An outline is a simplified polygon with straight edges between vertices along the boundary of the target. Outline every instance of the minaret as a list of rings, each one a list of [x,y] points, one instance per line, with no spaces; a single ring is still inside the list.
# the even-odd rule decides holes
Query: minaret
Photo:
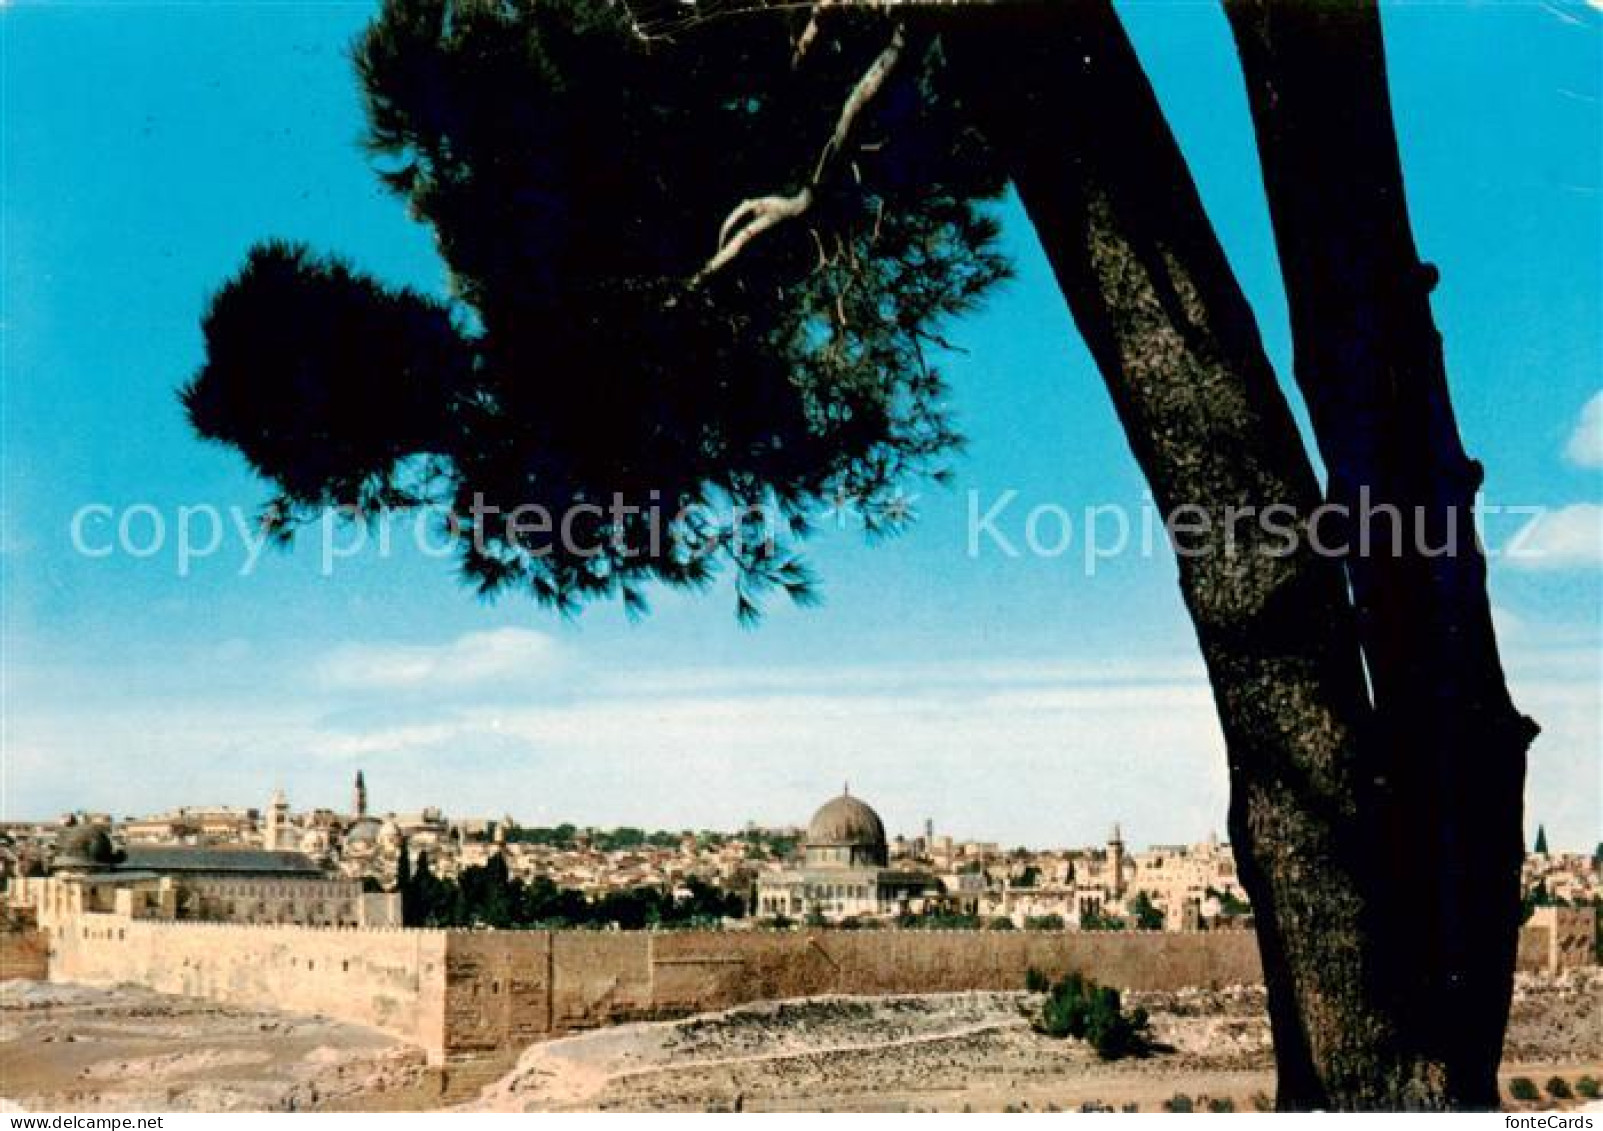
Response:
[[[284,849],[291,830],[289,826],[289,807],[282,789],[277,789],[272,797],[266,816],[263,840],[265,849],[278,850]]]
[[[362,771],[358,770],[355,778],[354,793],[354,815],[358,818],[364,818],[367,813],[367,791]]]
[[[1124,892],[1124,843],[1119,825],[1115,823],[1108,844],[1109,869],[1111,874],[1109,888],[1111,895],[1116,899],[1122,899]]]

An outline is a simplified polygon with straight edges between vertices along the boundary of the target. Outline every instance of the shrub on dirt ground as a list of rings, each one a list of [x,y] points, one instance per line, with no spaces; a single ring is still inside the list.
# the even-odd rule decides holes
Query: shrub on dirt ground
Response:
[[[1210,1099],[1207,1106],[1210,1113],[1232,1113],[1236,1111],[1234,1102],[1231,1098],[1223,1097],[1224,1098]]]
[[[1262,1091],[1258,1091],[1251,1096],[1251,1103],[1255,1111],[1266,1113],[1275,1111],[1275,1102],[1270,1095]]]
[[[1516,1077],[1509,1082],[1509,1094],[1514,1100],[1522,1102],[1536,1102],[1540,1097],[1540,1093],[1533,1081],[1525,1077]]]
[[[1194,1109],[1193,1101],[1188,1095],[1178,1093],[1162,1103],[1163,1108],[1166,1112],[1175,1113],[1192,1113]]]
[[[1599,1098],[1600,1088],[1598,1080],[1588,1075],[1583,1075],[1576,1082],[1574,1087],[1577,1095],[1584,1099],[1593,1100]]]
[[[1545,1089],[1548,1095],[1555,1099],[1570,1099],[1574,1097],[1570,1085],[1565,1078],[1558,1076],[1553,1076],[1546,1082]]]
[[[1120,1109],[1122,1113],[1137,1113],[1141,1110],[1138,1102],[1130,1102],[1122,1105]]]
[[[1103,1060],[1114,1060],[1148,1051],[1148,1018],[1145,1010],[1138,1008],[1125,1013],[1117,990],[1099,985],[1076,972],[1066,976],[1051,987],[1036,1024],[1036,1030],[1052,1037],[1082,1039],[1089,1042]]]
[[[1050,979],[1038,969],[1032,967],[1026,970],[1025,979],[1025,987],[1028,992],[1035,993],[1044,993],[1050,989]]]

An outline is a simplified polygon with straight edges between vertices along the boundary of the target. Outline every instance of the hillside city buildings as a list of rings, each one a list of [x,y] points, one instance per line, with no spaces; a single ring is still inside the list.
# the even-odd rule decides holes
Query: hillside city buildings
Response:
[[[846,790],[820,807],[805,827],[749,828],[735,833],[649,833],[631,829],[524,828],[512,818],[449,818],[436,807],[409,813],[372,813],[364,775],[357,773],[346,811],[318,808],[296,811],[280,791],[263,808],[195,807],[117,820],[106,814],[79,813],[53,822],[0,824],[0,876],[11,904],[34,906],[43,919],[95,911],[168,919],[347,927],[399,925],[402,913],[396,887],[403,854],[410,869],[449,879],[500,856],[510,877],[576,891],[588,899],[641,888],[680,893],[693,882],[739,896],[750,914],[726,927],[793,922],[883,926],[922,917],[994,927],[1061,929],[1145,928],[1174,931],[1249,926],[1251,913],[1229,846],[1215,839],[1131,850],[1116,826],[1103,844],[1076,848],[1026,849],[936,835],[932,821],[917,836],[889,836],[873,806]],[[1526,888],[1543,902],[1585,906],[1603,893],[1597,858],[1581,853],[1533,853],[1526,862]]]

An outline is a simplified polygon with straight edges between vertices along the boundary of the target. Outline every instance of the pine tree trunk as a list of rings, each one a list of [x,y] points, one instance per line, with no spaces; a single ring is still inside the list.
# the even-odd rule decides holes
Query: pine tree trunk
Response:
[[[1497,1107],[1496,1073],[1508,1012],[1518,931],[1525,753],[1536,727],[1512,706],[1498,656],[1472,510],[1482,471],[1464,452],[1450,402],[1442,350],[1428,300],[1437,272],[1420,261],[1409,223],[1389,95],[1379,14],[1371,0],[1229,0],[1227,8],[1244,69],[1292,321],[1297,373],[1330,476],[1329,497],[1350,507],[1354,535],[1370,526],[1370,550],[1346,558],[1392,791],[1385,851],[1431,882],[1391,892],[1390,905],[1411,928],[1398,936],[1393,991],[1410,1023],[1405,1037],[1417,1059],[1440,1067],[1452,1107]]]
[[[1442,1106],[1447,1100],[1442,1074],[1410,1047],[1396,989],[1389,875],[1398,865],[1374,851],[1372,823],[1385,805],[1384,763],[1365,686],[1355,622],[1340,561],[1314,553],[1304,536],[1290,553],[1259,524],[1270,506],[1306,520],[1322,502],[1315,475],[1261,344],[1253,316],[1229,268],[1148,82],[1109,5],[1090,1],[1013,10],[985,20],[971,13],[942,41],[954,74],[1013,178],[1073,315],[1105,379],[1136,457],[1166,515],[1201,506],[1214,520],[1210,534],[1177,538],[1181,586],[1206,662],[1227,744],[1232,793],[1229,826],[1243,882],[1253,902],[1265,974],[1283,1108],[1393,1109]],[[1254,520],[1229,525],[1231,508],[1250,508]]]

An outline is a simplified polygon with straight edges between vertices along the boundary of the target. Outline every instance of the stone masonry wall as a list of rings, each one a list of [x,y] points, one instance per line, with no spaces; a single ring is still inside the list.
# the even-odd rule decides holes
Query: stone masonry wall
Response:
[[[1591,907],[1574,908],[1555,906],[1537,907],[1520,933],[1517,965],[1520,970],[1564,970],[1590,964],[1596,960],[1596,914]]]
[[[440,1055],[461,1055],[525,1045],[551,1033],[553,933],[545,931],[522,932],[450,932],[447,936],[442,992],[443,1012]]]
[[[447,935],[445,1052],[458,1054],[524,1044],[544,1036],[631,1020],[681,1016],[749,1001],[826,994],[876,994],[1022,988],[1030,967],[1052,976],[1079,969],[1107,984],[1131,990],[1251,983],[1262,979],[1255,942],[1250,932],[1124,933],[921,931],[577,933],[573,932],[452,932]]]
[[[433,1062],[523,1045],[556,1034],[630,1020],[675,1017],[750,1001],[827,994],[878,994],[1022,988],[1029,968],[1054,977],[1074,969],[1122,990],[1156,990],[1254,983],[1262,978],[1255,938],[1250,932],[817,931],[669,932],[366,930],[167,922],[89,913],[46,930],[52,980],[107,984],[131,982],[164,992],[324,1015],[374,1027],[424,1047]],[[1554,916],[1521,934],[1520,969],[1548,969],[1590,959],[1591,943],[1577,916]]]
[[[1166,933],[1084,932],[867,931],[855,932],[757,933],[725,937],[709,934],[669,933],[652,936],[654,1006],[660,1009],[702,1002],[722,1006],[745,1000],[827,993],[866,994],[1022,988],[1029,968],[1054,977],[1077,969],[1118,988],[1150,990],[1246,983],[1262,980],[1255,940],[1249,932]]]
[[[67,920],[47,931],[51,980],[106,985],[129,982],[156,990],[228,1003],[325,1015],[383,1030],[437,1054],[444,1046],[445,931],[358,929],[164,922],[90,913]]]
[[[41,980],[47,977],[48,961],[48,948],[42,933],[33,923],[30,915],[27,919],[8,917],[0,921],[0,981],[15,979]]]
[[[1262,975],[1255,937],[1249,932],[1106,932],[882,931],[606,933],[578,932],[449,933],[447,1043],[450,1052],[523,1044],[545,1036],[631,1020],[673,1017],[754,1001],[827,994],[879,994],[1022,988],[1029,968],[1055,978],[1074,969],[1125,991],[1260,983]],[[1524,970],[1551,970],[1574,964],[1584,945],[1568,937],[1580,930],[1565,919],[1566,944],[1554,946],[1555,927],[1535,924],[1522,933],[1519,967]]]

